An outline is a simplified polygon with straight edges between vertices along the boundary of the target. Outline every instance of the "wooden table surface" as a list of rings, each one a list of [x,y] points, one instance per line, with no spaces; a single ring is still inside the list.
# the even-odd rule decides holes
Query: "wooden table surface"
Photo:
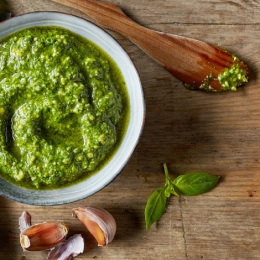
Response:
[[[32,216],[32,223],[48,221],[62,221],[70,226],[70,235],[81,232],[85,241],[85,251],[76,259],[145,259],[206,260],[225,259],[247,260],[260,259],[260,163],[259,151],[260,137],[260,93],[258,72],[260,65],[260,1],[246,0],[184,0],[108,0],[122,7],[126,14],[139,23],[149,28],[199,39],[226,48],[237,55],[249,65],[251,71],[250,82],[235,92],[215,94],[186,90],[182,83],[158,65],[130,41],[115,32],[108,31],[125,49],[135,64],[140,76],[146,100],[146,122],[139,144],[128,163],[119,176],[108,186],[96,194],[80,201],[59,206],[31,206],[11,201],[0,197],[0,259],[11,260],[46,260],[47,252],[28,253],[22,251],[19,241],[18,219],[23,211],[28,211]],[[167,163],[172,177],[189,172],[202,171],[221,176],[221,180],[217,187],[208,193],[195,197],[172,197],[166,212],[159,222],[152,226],[149,231],[145,231],[144,210],[147,199],[156,188],[163,185],[165,180],[162,167],[163,162]],[[102,248],[97,246],[95,241],[78,220],[71,216],[71,208],[86,205],[106,208],[115,216],[118,227],[114,241],[109,246]],[[13,16],[34,11],[60,11],[80,16],[89,19],[83,13],[46,0],[7,0]]]

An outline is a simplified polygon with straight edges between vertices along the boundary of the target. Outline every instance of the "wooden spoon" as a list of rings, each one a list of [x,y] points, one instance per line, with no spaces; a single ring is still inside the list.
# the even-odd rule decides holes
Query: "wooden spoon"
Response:
[[[234,90],[243,83],[248,81],[249,68],[235,56],[227,51],[201,41],[196,40],[185,37],[163,33],[148,29],[136,23],[124,14],[120,8],[113,4],[101,2],[94,0],[51,0],[54,2],[60,3],[79,10],[85,13],[94,20],[95,23],[102,27],[113,30],[125,36],[137,45],[151,57],[176,77],[185,83],[185,86],[191,89],[199,89],[207,91],[213,91]]]

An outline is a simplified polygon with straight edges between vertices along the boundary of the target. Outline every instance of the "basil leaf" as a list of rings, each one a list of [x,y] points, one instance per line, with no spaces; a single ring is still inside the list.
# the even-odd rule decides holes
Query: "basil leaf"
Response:
[[[220,177],[221,176],[216,176],[205,173],[191,173],[187,174],[181,175],[174,179],[172,183],[173,183],[175,187],[175,191],[183,195],[190,196],[200,195],[209,191],[216,186]]]
[[[147,202],[145,210],[145,214],[146,230],[148,230],[153,223],[161,218],[161,217],[165,212],[167,206],[168,200],[165,194],[166,187],[160,187],[152,193]]]

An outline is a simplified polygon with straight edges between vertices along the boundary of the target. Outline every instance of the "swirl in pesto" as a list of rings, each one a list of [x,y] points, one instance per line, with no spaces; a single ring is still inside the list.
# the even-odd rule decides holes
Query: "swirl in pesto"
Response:
[[[46,187],[55,187],[74,182],[85,173],[93,172],[112,152],[120,140],[126,121],[128,106],[127,94],[122,76],[111,58],[94,44],[67,30],[57,27],[32,27],[15,33],[0,42],[0,173],[2,177],[7,177],[21,183],[26,183],[37,188]]]

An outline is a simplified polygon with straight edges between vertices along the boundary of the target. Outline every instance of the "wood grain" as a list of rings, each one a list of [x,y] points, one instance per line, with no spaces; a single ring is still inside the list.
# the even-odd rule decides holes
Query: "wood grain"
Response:
[[[32,223],[47,221],[62,221],[69,225],[71,234],[81,232],[86,242],[85,252],[76,259],[131,259],[222,260],[259,260],[260,228],[259,205],[260,199],[259,143],[260,113],[259,97],[260,93],[258,72],[260,67],[260,1],[248,0],[221,1],[189,0],[184,1],[172,0],[159,1],[151,0],[106,0],[120,6],[132,19],[149,28],[194,38],[227,48],[245,60],[252,72],[250,82],[235,93],[212,94],[186,90],[179,81],[153,61],[127,39],[116,33],[109,31],[124,48],[133,60],[139,73],[145,94],[147,110],[144,131],[135,152],[122,172],[110,185],[90,198],[60,206],[40,207],[26,205],[11,201],[5,198],[0,198],[0,259],[21,260],[41,260],[46,259],[47,252],[28,253],[21,250],[19,242],[18,218],[24,209],[32,214]],[[209,193],[196,197],[171,198],[167,211],[160,221],[151,227],[150,231],[145,231],[144,210],[147,199],[154,189],[164,184],[164,177],[162,167],[162,162],[167,162],[172,177],[191,171],[204,171],[221,176],[221,181],[217,187]],[[114,241],[107,248],[99,248],[94,240],[84,228],[79,221],[71,216],[71,209],[83,205],[91,205],[105,208],[113,214],[118,224],[118,230]],[[15,16],[29,11],[52,10],[70,13],[89,19],[85,14],[47,0],[9,0],[12,12]]]

